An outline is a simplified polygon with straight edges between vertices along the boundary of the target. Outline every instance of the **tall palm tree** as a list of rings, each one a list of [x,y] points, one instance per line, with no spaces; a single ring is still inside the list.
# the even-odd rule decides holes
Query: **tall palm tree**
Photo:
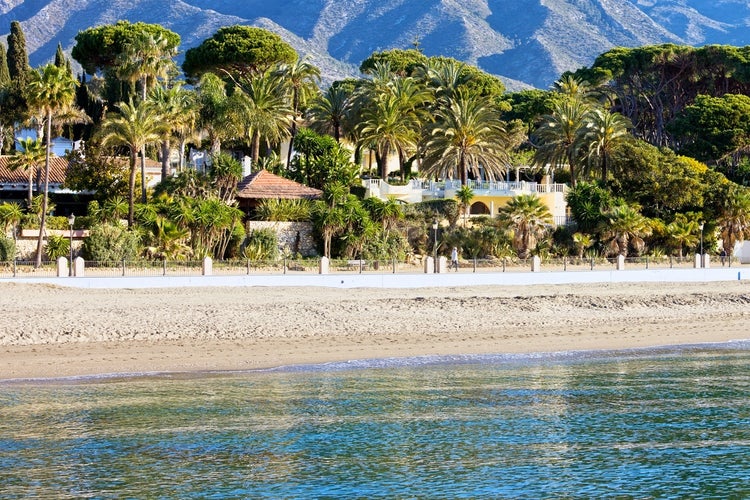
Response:
[[[166,179],[170,174],[169,163],[172,137],[177,137],[180,141],[180,155],[179,166],[181,170],[184,154],[184,147],[196,123],[198,110],[195,97],[195,92],[184,88],[179,83],[171,87],[156,86],[149,94],[149,99],[158,109],[168,127],[165,127],[161,143],[162,180]]]
[[[503,207],[499,210],[498,219],[514,231],[513,245],[520,259],[525,259],[529,257],[531,249],[535,246],[537,241],[547,233],[553,221],[552,215],[547,207],[538,196],[525,194],[514,197]]]
[[[27,207],[30,209],[33,198],[33,190],[34,178],[39,168],[44,162],[46,154],[46,146],[38,139],[27,138],[18,140],[21,147],[10,159],[8,165],[9,170],[14,171],[20,169],[26,170],[28,177]]]
[[[313,102],[309,111],[309,117],[312,129],[319,133],[332,135],[339,143],[346,132],[345,131],[348,126],[349,113],[352,105],[353,99],[352,95],[347,90],[340,86],[331,86]]]
[[[108,115],[102,124],[99,134],[102,146],[124,146],[128,148],[130,161],[128,225],[132,227],[134,220],[134,208],[135,186],[138,153],[144,149],[146,145],[157,142],[161,139],[165,124],[153,104],[147,101],[141,101],[136,105],[131,101],[127,103],[118,103],[119,113]],[[142,177],[141,181],[145,186],[146,178]]]
[[[44,178],[43,205],[41,216],[40,228],[36,256],[36,267],[41,266],[43,245],[43,240],[45,229],[48,204],[49,176],[51,149],[51,130],[54,113],[72,106],[75,97],[77,82],[65,68],[58,67],[53,64],[49,64],[33,72],[27,89],[29,105],[33,108],[43,110],[45,115],[47,140],[46,144]]]
[[[401,152],[410,148],[415,150],[418,143],[419,118],[413,113],[405,113],[403,102],[399,97],[391,93],[377,95],[362,112],[362,116],[357,128],[358,141],[361,145],[375,150],[381,178],[386,179],[388,175],[388,159],[391,152]]]
[[[428,125],[423,147],[424,155],[421,167],[424,174],[428,176],[448,177],[455,174],[459,176],[463,185],[467,185],[469,173],[479,176],[482,170],[486,177],[493,179],[502,176],[506,169],[508,158],[506,147],[507,134],[499,115],[499,111],[484,99],[472,94],[465,89],[458,89],[455,99],[451,100],[448,106],[436,111],[434,123]]]
[[[293,111],[287,98],[287,93],[282,80],[271,72],[267,71],[247,77],[238,82],[238,86],[233,96],[236,107],[236,118],[251,140],[251,158],[254,165],[258,161],[260,154],[260,144],[262,139],[269,143],[278,143],[288,138],[293,115]]]
[[[581,156],[582,136],[582,131],[586,123],[585,118],[589,109],[588,105],[583,101],[569,99],[555,104],[552,114],[543,115],[540,127],[536,130],[535,135],[538,142],[535,157],[536,162],[542,164],[548,163],[554,165],[563,163],[568,165],[571,178],[571,186],[575,187],[578,168],[578,162]]]
[[[175,49],[171,47],[168,39],[160,34],[155,35],[145,32],[141,32],[126,44],[120,58],[117,73],[119,77],[132,82],[139,81],[141,88],[141,100],[146,101],[149,88],[153,87],[158,78],[166,78],[175,67],[172,57],[176,54]],[[141,151],[141,175],[145,180],[145,144]],[[142,184],[142,202],[146,203],[146,193],[145,184]]]
[[[630,138],[629,130],[632,126],[630,120],[619,113],[598,109],[594,109],[588,113],[585,119],[586,123],[581,130],[583,147],[588,150],[589,157],[598,161],[602,182],[606,183],[608,175],[608,160],[617,145]]]
[[[235,135],[235,122],[232,116],[234,109],[227,93],[226,84],[220,77],[213,73],[207,72],[201,78],[198,85],[198,125],[207,134],[210,145],[210,154],[214,156],[220,153],[222,140]]]
[[[720,230],[723,247],[729,257],[733,255],[735,245],[739,241],[744,241],[745,238],[750,237],[750,193],[745,189],[737,187],[730,190],[724,201],[721,211],[717,220]]]
[[[302,58],[291,64],[283,64],[278,67],[277,72],[281,76],[284,83],[289,89],[291,96],[291,106],[293,115],[290,133],[290,146],[287,153],[286,166],[288,170],[291,161],[292,145],[297,132],[299,115],[301,110],[317,91],[317,86],[320,81],[320,69],[308,62],[307,58]]]

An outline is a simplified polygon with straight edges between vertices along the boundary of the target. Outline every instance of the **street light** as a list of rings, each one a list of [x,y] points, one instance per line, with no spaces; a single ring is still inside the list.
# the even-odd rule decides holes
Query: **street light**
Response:
[[[68,219],[68,222],[70,231],[69,236],[70,234],[69,255],[69,276],[73,276],[73,228],[75,220],[75,216],[72,212]]]
[[[701,260],[703,257],[703,239],[704,223],[700,223],[699,227],[701,232],[700,235],[700,248]]]

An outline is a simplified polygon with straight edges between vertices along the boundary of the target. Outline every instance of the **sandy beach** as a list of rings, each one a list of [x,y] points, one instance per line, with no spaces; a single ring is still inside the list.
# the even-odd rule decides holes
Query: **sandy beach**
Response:
[[[177,372],[215,370],[242,370],[335,361],[427,355],[552,352],[575,350],[594,350],[720,342],[750,338],[747,327],[750,316],[750,283],[743,281],[705,283],[634,283],[533,286],[498,286],[404,289],[361,289],[248,287],[124,289],[72,289],[58,286],[0,283],[0,298],[3,317],[0,327],[0,379],[67,377],[121,373]]]

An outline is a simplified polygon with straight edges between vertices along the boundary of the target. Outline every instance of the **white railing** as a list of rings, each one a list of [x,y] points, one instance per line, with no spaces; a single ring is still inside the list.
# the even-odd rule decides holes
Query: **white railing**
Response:
[[[524,193],[564,193],[567,189],[567,185],[563,184],[551,184],[521,181],[519,182],[489,181],[469,180],[467,184],[475,193],[479,192]],[[457,190],[461,188],[462,184],[460,180],[448,180],[444,181],[417,181],[422,189],[431,192],[438,192],[446,190]]]

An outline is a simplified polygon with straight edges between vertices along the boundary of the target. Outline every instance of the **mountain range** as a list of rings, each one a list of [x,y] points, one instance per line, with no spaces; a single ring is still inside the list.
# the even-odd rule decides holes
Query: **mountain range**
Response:
[[[443,55],[473,64],[502,78],[508,88],[514,90],[530,87],[547,88],[565,71],[590,65],[598,55],[615,46],[631,47],[662,43],[694,45],[716,44],[747,45],[750,41],[750,2],[744,0],[275,0],[0,0],[0,36],[7,36],[11,21],[20,21],[25,35],[31,65],[36,66],[53,60],[58,41],[69,54],[77,33],[90,27],[122,20],[160,24],[182,36],[182,51],[198,45],[222,26],[240,24],[262,27],[279,34],[302,55],[308,55],[313,63],[321,68],[324,82],[359,75],[358,67],[372,52],[396,48],[418,48],[428,56]]]

